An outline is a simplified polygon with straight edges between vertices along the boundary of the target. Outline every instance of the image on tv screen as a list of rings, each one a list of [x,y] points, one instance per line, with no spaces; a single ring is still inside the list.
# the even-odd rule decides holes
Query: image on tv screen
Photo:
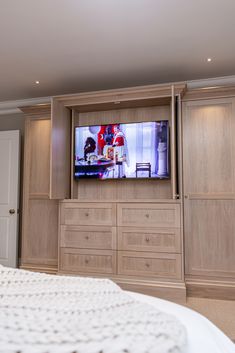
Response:
[[[75,128],[75,157],[74,176],[76,179],[93,178],[99,179],[144,178],[169,178],[168,166],[169,152],[169,131],[168,121],[159,121],[155,122],[149,122],[118,124],[114,124],[95,126],[84,126]]]

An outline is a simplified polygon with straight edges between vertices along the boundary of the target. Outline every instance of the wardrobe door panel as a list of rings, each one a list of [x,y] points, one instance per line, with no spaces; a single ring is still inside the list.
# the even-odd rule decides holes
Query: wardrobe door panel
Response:
[[[186,274],[191,275],[207,276],[232,277],[234,278],[235,274],[235,216],[235,200],[187,200],[185,203],[185,230]]]
[[[219,278],[231,277],[235,275],[235,228],[235,154],[235,98],[230,98],[195,101],[184,103],[183,110],[183,144],[184,212],[185,256],[186,275],[191,276]]]
[[[235,149],[235,141],[234,136],[235,128],[234,99],[225,99],[223,100],[216,100],[197,102],[190,102],[186,103],[184,113],[183,130],[184,134],[183,138],[184,150],[184,189],[187,194],[221,193],[226,194],[234,193]]]

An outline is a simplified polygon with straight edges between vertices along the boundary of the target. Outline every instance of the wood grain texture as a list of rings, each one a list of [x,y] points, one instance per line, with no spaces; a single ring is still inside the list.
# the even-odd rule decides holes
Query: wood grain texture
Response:
[[[28,203],[28,210],[25,209],[24,217],[27,218],[27,225],[22,238],[23,243],[22,250],[22,265],[33,264],[41,266],[42,265],[50,265],[57,266],[57,262],[58,256],[57,252],[58,232],[58,205],[57,201],[47,200],[31,200]]]
[[[128,88],[124,88],[98,91],[68,95],[59,96],[55,97],[56,100],[63,103],[64,106],[71,107],[76,107],[78,111],[80,107],[83,111],[86,107],[91,110],[92,105],[103,105],[102,110],[110,109],[110,103],[127,102],[129,107],[135,107],[136,103],[139,107],[139,102],[142,101],[144,106],[149,105],[148,100],[152,101],[154,98],[157,101],[162,100],[162,98],[168,98],[168,102],[170,102],[171,94],[171,86],[168,84],[158,84],[156,85],[140,86]],[[181,94],[183,95],[186,89],[186,83],[175,83],[174,86],[175,94]]]
[[[234,278],[235,274],[235,260],[234,256],[235,250],[235,216],[235,200],[185,200],[185,233],[186,269],[186,274],[197,275],[201,275],[229,277]]]
[[[234,219],[235,209],[235,144],[234,140],[235,126],[235,98],[230,98],[203,100],[184,103],[183,112],[183,138],[184,192],[185,196],[184,205],[185,256],[185,270],[187,275],[192,277],[197,276],[202,279],[207,277],[232,279],[235,275],[235,260],[234,256],[235,246],[235,223]]]
[[[216,86],[218,87],[206,87],[195,89],[188,89],[183,97],[183,101],[193,101],[193,100],[197,101],[209,99],[216,99],[222,98],[222,99],[230,97],[235,97],[235,87],[233,86],[220,86],[222,87]]]
[[[27,162],[30,167],[29,184],[29,194],[45,194],[49,196],[50,187],[49,183],[50,177],[49,178],[50,168],[50,119],[30,119],[29,124],[30,134],[28,135],[29,141],[29,159]]]
[[[117,221],[119,226],[123,226],[146,227],[163,227],[170,228],[172,227],[176,228],[180,227],[180,205],[176,204],[145,204],[119,203],[117,207]]]
[[[63,272],[63,270],[68,271],[72,273],[74,272],[79,274],[79,272],[94,273],[111,274],[116,273],[116,252],[108,250],[91,250],[83,249],[65,248],[61,248],[60,261],[60,268]]]
[[[116,232],[116,227],[92,226],[71,226],[61,225],[60,244],[61,247],[65,247],[85,249],[103,249],[112,250],[116,249],[117,245],[116,246],[117,241]]]
[[[51,149],[50,172],[50,198],[55,199],[64,199],[70,197],[70,164],[71,156],[70,152],[71,136],[71,111],[62,104],[54,99],[52,99],[52,116],[51,143]]]
[[[164,278],[181,279],[181,255],[177,254],[173,254],[153,253],[145,252],[123,251],[118,251],[118,274],[123,275],[137,276],[147,278],[145,277]]]
[[[119,276],[119,277],[112,278],[122,289],[134,292],[138,292],[147,295],[172,301],[177,303],[184,304],[186,303],[186,288],[184,283],[178,283],[175,281],[169,281],[168,283],[166,279],[163,283],[160,279],[152,281],[148,278],[147,280],[141,280],[138,278],[130,278],[130,275],[128,278]]]
[[[143,251],[157,252],[180,253],[181,251],[181,245],[180,228],[147,228],[125,227],[118,227],[118,250]]]
[[[21,268],[31,269],[53,273],[57,270],[58,256],[57,250],[58,236],[58,202],[49,200],[49,176],[50,170],[49,166],[50,160],[50,131],[51,127],[50,122],[50,113],[48,108],[43,107],[42,109],[29,107],[25,111],[27,115],[25,126],[24,166],[23,191],[22,231],[21,238]]]
[[[227,280],[207,279],[203,279],[189,278],[191,277],[187,278],[186,277],[187,295],[189,297],[195,297],[216,299],[225,300],[231,300],[235,301],[235,279],[226,281]]]
[[[184,134],[183,138],[184,152],[184,190],[185,194],[191,193],[195,194],[200,193],[234,193],[235,189],[234,183],[235,167],[234,161],[235,159],[235,141],[233,137],[235,130],[235,119],[233,119],[235,112],[233,99],[228,98],[223,100],[207,100],[200,102],[189,102],[184,104],[184,115],[183,126]]]
[[[70,225],[88,225],[86,226],[95,225],[112,226],[116,225],[116,205],[107,203],[86,203],[80,204],[79,202],[75,203],[71,203],[67,202],[61,204],[61,224]]]

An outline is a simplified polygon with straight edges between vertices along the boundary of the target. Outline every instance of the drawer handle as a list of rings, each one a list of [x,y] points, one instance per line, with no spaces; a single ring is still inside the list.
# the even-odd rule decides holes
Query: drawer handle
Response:
[[[147,263],[144,265],[148,268],[151,266],[149,265],[151,264]]]
[[[149,218],[149,214],[146,214],[145,217],[148,218]]]
[[[89,236],[88,235],[84,237],[86,238],[84,239],[89,240]]]
[[[85,264],[88,264],[89,262],[89,260],[87,259],[85,259]]]
[[[146,237],[145,240],[147,242],[151,241],[150,240],[149,237]]]

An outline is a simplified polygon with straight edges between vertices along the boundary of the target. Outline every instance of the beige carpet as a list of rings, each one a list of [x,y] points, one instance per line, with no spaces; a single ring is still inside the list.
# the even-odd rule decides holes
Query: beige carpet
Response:
[[[188,297],[186,306],[202,314],[215,324],[218,327],[229,337],[235,342],[235,301],[230,301],[220,300],[201,298]]]

